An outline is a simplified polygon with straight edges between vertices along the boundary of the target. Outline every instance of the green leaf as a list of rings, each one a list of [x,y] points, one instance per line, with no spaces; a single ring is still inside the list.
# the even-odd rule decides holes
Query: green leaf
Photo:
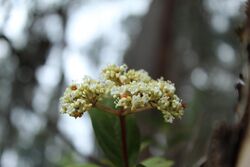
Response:
[[[137,164],[136,167],[147,167],[141,164]]]
[[[100,167],[96,165],[91,163],[87,163],[89,164],[83,164],[79,165],[81,164],[75,165],[69,165],[66,167]]]
[[[147,167],[171,167],[173,165],[173,161],[167,160],[163,158],[159,157],[154,157],[150,158],[146,160],[143,161],[142,164]]]
[[[140,133],[138,127],[136,123],[136,120],[134,116],[132,115],[128,116],[126,116],[126,120],[127,140],[128,153],[129,161],[130,166],[133,166],[135,163],[138,157],[139,152],[140,148]]]
[[[115,167],[113,163],[108,159],[106,158],[102,158],[104,159],[100,159],[100,161],[104,166],[109,167]]]
[[[142,141],[140,147],[140,152],[142,152],[147,148],[148,148],[151,142],[148,140],[144,141]]]
[[[94,164],[85,164],[80,167],[100,167]]]
[[[97,109],[93,109],[89,112],[92,122],[92,123],[97,141],[108,159],[116,166],[122,167],[124,165],[122,153],[121,129],[120,126],[119,117],[109,113]],[[127,142],[127,149],[129,162],[130,166],[134,165],[137,158],[140,146],[140,137],[139,130],[136,124],[136,122],[134,116],[130,115],[125,117],[126,126],[127,138],[126,136]],[[109,101],[107,104],[113,103]]]

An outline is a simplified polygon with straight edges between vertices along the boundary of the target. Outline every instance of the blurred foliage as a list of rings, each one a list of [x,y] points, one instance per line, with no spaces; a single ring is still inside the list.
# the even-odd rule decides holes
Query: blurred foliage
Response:
[[[170,167],[174,164],[173,163],[172,161],[165,160],[164,158],[158,157],[152,157],[154,158],[150,158],[142,162],[143,166],[148,167],[154,167],[152,166],[159,167]]]

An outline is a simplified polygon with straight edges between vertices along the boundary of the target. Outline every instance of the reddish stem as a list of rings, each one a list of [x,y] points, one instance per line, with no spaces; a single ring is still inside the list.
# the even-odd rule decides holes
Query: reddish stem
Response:
[[[119,117],[121,130],[122,144],[122,152],[124,163],[124,167],[129,167],[128,160],[127,146],[126,135],[126,127],[125,116],[121,115]]]

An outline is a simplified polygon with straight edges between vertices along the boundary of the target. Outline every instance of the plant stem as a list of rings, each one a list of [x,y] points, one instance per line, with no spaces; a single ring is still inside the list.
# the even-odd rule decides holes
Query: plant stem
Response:
[[[122,152],[124,163],[124,167],[129,167],[128,160],[127,146],[126,135],[126,127],[125,116],[121,115],[119,117],[121,130],[122,146]]]
[[[152,106],[148,106],[146,107],[140,108],[134,111],[129,110],[125,110],[127,111],[121,114],[123,115],[133,114],[136,113],[141,112],[146,110],[153,109],[153,107]]]
[[[111,113],[115,115],[120,115],[118,111],[111,108],[102,104],[97,102],[95,105],[98,109],[103,110],[107,112]]]

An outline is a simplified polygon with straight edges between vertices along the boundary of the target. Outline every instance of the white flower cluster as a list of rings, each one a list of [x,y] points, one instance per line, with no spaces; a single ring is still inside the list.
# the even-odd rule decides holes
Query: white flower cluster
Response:
[[[88,77],[85,77],[82,83],[78,84],[73,84],[68,87],[65,91],[63,97],[60,98],[61,107],[60,109],[62,113],[67,113],[71,116],[76,117],[74,118],[81,117],[85,111],[87,111],[92,108],[94,104],[98,101],[100,101],[105,93],[105,85],[102,83],[98,81],[92,79]]]
[[[118,66],[114,65],[110,65],[103,69],[102,74],[105,80],[110,81],[111,81],[116,85],[120,85],[129,84],[134,81],[139,82],[137,81],[148,82],[152,79],[151,78],[146,71],[142,70],[138,70],[138,71],[131,69],[127,71],[128,67],[126,65]]]
[[[175,89],[174,85],[169,81],[164,81],[163,79],[155,80],[151,79],[149,82],[137,81],[132,81],[131,83],[119,86],[115,86],[111,89],[110,93],[113,98],[116,98],[116,107],[122,107],[131,111],[132,112],[136,112],[139,110],[155,108],[163,112],[164,118],[167,122],[172,122],[175,117],[181,117],[183,114],[183,109],[181,101],[175,94]]]
[[[116,107],[125,111],[124,113],[127,114],[155,108],[159,110],[163,113],[164,119],[168,122],[172,122],[176,117],[180,118],[183,114],[183,106],[181,101],[175,93],[175,89],[174,84],[169,81],[164,81],[163,78],[157,80],[153,80],[148,74],[148,73],[142,70],[126,70],[128,69],[126,65],[118,66],[114,65],[110,65],[104,69],[103,68],[102,75],[103,79],[99,81],[94,80],[89,78],[85,78],[81,84],[75,84],[66,89],[64,95],[61,99],[61,111],[75,117],[83,116],[82,115],[84,112],[94,107],[97,102],[101,101],[101,99],[109,96],[115,99]]]

